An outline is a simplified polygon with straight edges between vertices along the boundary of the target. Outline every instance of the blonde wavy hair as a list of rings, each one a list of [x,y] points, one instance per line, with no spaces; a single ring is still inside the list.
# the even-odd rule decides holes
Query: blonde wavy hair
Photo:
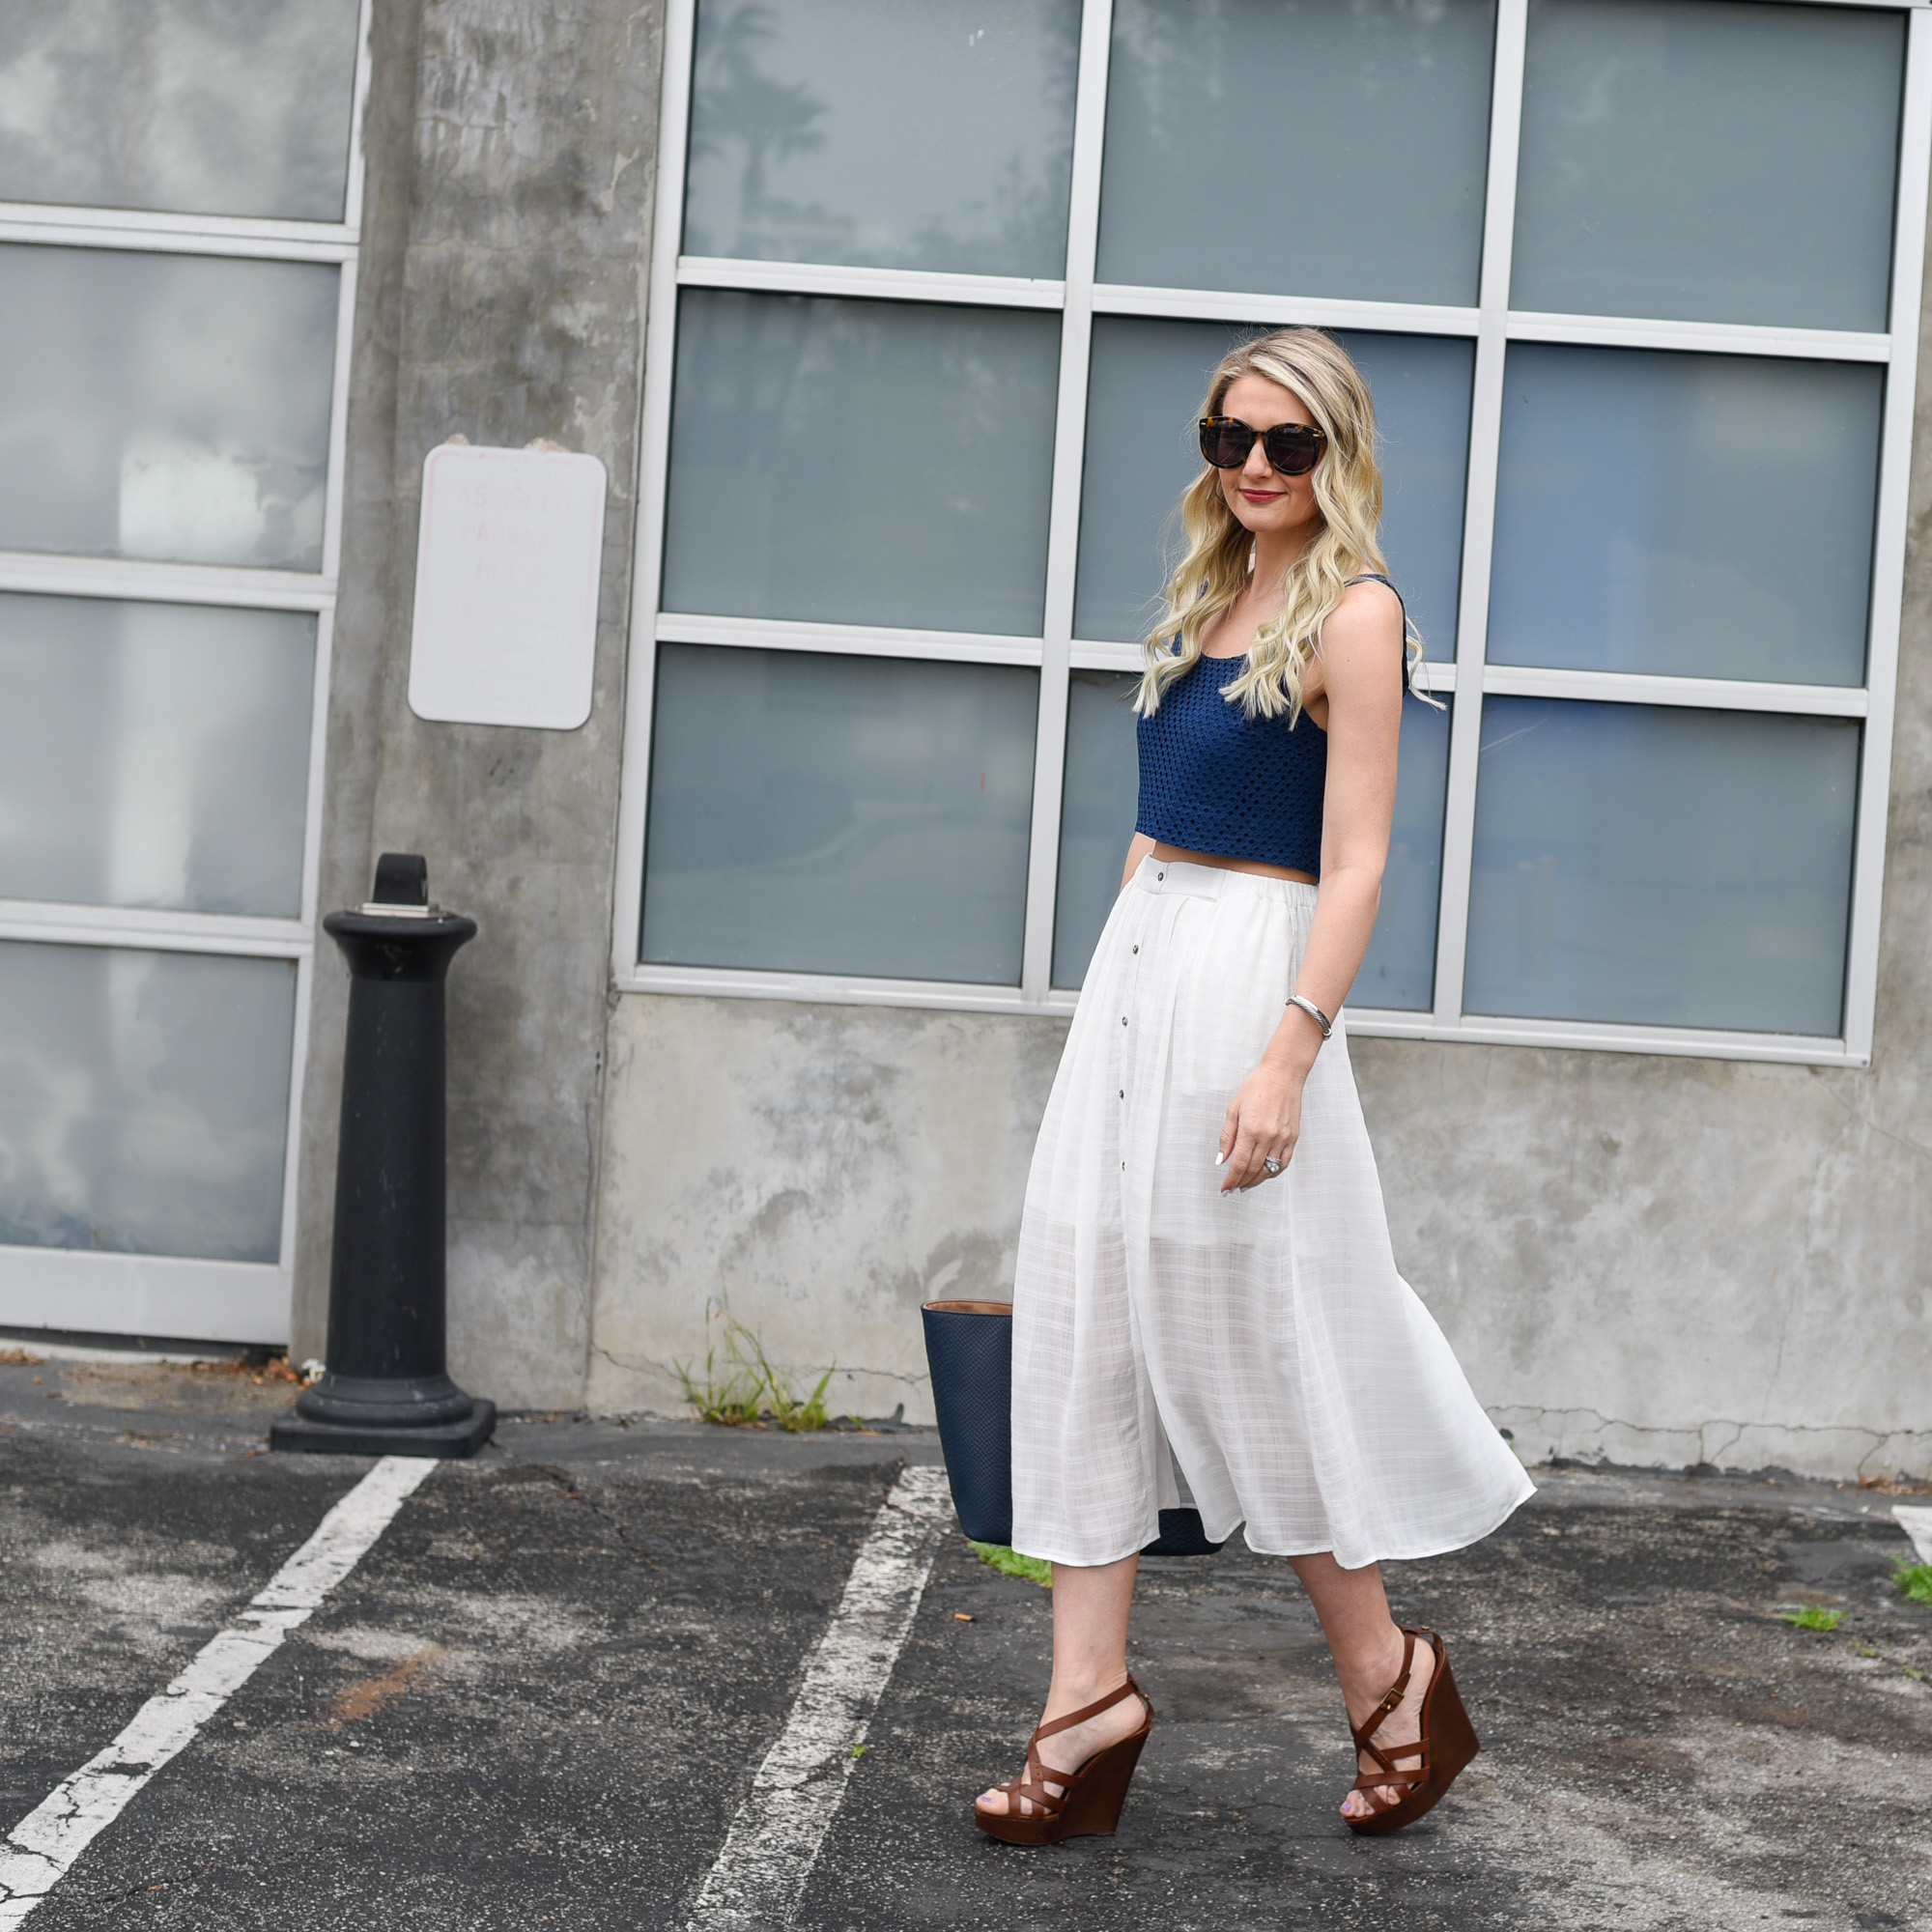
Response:
[[[1256,634],[1244,668],[1222,693],[1251,718],[1287,716],[1292,726],[1302,711],[1302,679],[1320,645],[1322,624],[1339,603],[1350,577],[1387,569],[1377,539],[1382,502],[1373,399],[1357,365],[1330,336],[1313,327],[1289,327],[1261,336],[1232,349],[1215,370],[1201,413],[1218,415],[1231,385],[1244,376],[1258,376],[1293,392],[1328,439],[1312,477],[1322,526],[1287,569],[1282,611]],[[1144,716],[1156,710],[1165,687],[1187,672],[1201,657],[1203,634],[1239,596],[1248,583],[1254,539],[1226,504],[1217,469],[1205,464],[1177,505],[1187,550],[1165,583],[1163,615],[1143,641],[1146,666],[1134,708]],[[1418,692],[1422,648],[1420,637],[1405,626],[1408,686]]]

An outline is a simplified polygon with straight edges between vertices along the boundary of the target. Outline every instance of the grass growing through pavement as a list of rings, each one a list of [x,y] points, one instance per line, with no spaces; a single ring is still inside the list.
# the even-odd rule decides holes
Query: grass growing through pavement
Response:
[[[770,1364],[755,1334],[722,1310],[714,1309],[709,1318],[724,1322],[724,1359],[721,1365],[716,1343],[707,1349],[701,1382],[683,1362],[674,1362],[687,1399],[702,1420],[723,1426],[762,1426],[769,1421],[791,1432],[825,1430],[832,1420],[822,1400],[834,1371],[828,1368],[809,1396],[799,1397]]]
[[[1009,1547],[975,1542],[970,1545],[980,1560],[1006,1575],[1032,1581],[1043,1587],[1050,1587],[1052,1580],[1051,1564],[1043,1560],[1019,1554]]]
[[[1900,1559],[1895,1566],[1893,1580],[1901,1593],[1914,1602],[1932,1606],[1932,1563],[1910,1563]]]
[[[1819,1606],[1803,1606],[1796,1610],[1783,1613],[1783,1620],[1801,1629],[1830,1633],[1836,1629],[1845,1615],[1845,1610]]]

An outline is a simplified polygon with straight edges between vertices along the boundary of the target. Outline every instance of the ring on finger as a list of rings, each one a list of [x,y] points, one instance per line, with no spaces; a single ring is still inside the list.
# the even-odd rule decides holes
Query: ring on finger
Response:
[[[1267,1174],[1272,1177],[1279,1174],[1282,1170],[1282,1162],[1272,1154],[1264,1156],[1263,1165]]]

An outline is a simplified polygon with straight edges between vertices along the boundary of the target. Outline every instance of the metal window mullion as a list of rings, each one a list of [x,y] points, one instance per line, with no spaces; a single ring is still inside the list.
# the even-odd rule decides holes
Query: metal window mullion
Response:
[[[346,455],[346,425],[357,273],[354,257],[343,263],[339,270],[337,317],[331,377],[330,413],[327,441],[322,562],[322,574],[332,581],[339,576]]]
[[[1890,359],[1892,338],[1889,333],[1577,314],[1513,311],[1507,315],[1507,332],[1510,340],[1844,361],[1885,362]]]
[[[1909,14],[1890,311],[1892,354],[1887,378],[1872,572],[1872,603],[1866,668],[1867,705],[1857,812],[1846,967],[1845,1046],[1860,1065],[1869,1060],[1873,1044],[1896,676],[1900,636],[1928,189],[1928,159],[1932,157],[1932,26],[1922,10]]]
[[[1485,694],[1604,702],[1823,717],[1865,717],[1869,701],[1865,687],[1756,682],[1666,674],[1615,672],[1489,663],[1484,666]]]
[[[889,270],[861,265],[817,264],[750,258],[679,256],[676,264],[677,285],[755,293],[803,295],[839,298],[885,299],[986,307],[995,306],[1057,309],[1064,305],[1065,286],[1061,281],[934,270]]]
[[[1113,0],[1084,0],[1073,133],[1065,289],[1048,538],[1043,631],[1021,981],[1022,999],[1032,1007],[1043,1003],[1050,989],[1089,366]]]
[[[1491,127],[1456,652],[1456,696],[1452,715],[1435,980],[1434,1017],[1441,1026],[1454,1026],[1461,1016],[1467,932],[1487,624],[1496,493],[1528,0],[1498,0]]]
[[[1092,294],[1094,313],[1275,326],[1304,325],[1321,327],[1466,336],[1478,333],[1480,311],[1470,307],[1173,287],[1096,284]]]
[[[0,1321],[30,1328],[49,1326],[49,1307],[68,1327],[110,1333],[140,1331],[182,1339],[282,1345],[288,1339],[291,1273],[272,1263],[239,1263],[140,1253],[44,1248],[0,1244]]]
[[[75,220],[23,219],[0,208],[0,242],[126,252],[150,252],[231,258],[338,264],[354,259],[357,245],[354,235],[337,224],[314,224],[312,232],[281,234],[239,232],[229,227],[174,226],[148,228],[126,224],[91,224]],[[85,211],[60,211],[69,215]]]
[[[629,618],[614,886],[611,962],[618,983],[627,983],[639,967],[656,658],[656,622],[660,593],[674,363],[678,277],[696,0],[668,0],[663,40],[663,68],[638,455],[638,496]]]
[[[1145,661],[1139,644],[1083,639],[1075,638],[1070,653],[1072,668],[1079,670],[1097,670],[1139,674]],[[1451,693],[1456,688],[1456,668],[1453,663],[1424,662],[1419,678],[1424,688],[1433,693]]]
[[[973,1011],[1012,1015],[1049,1010],[1070,1011],[1078,996],[1065,988],[1033,1001],[1017,985],[985,982],[899,980],[861,975],[817,974],[781,970],[690,967],[653,963],[634,965],[618,981],[623,990],[834,1005],[900,1007],[931,1010]]]
[[[292,1275],[296,1255],[301,1144],[301,1107],[315,965],[312,952],[296,958],[296,981],[290,1061],[290,1072],[278,1248],[278,1265],[285,1274]]]
[[[0,940],[257,957],[295,959],[313,950],[312,929],[299,921],[262,916],[210,914],[111,906],[0,899]]]
[[[0,591],[279,610],[321,611],[333,603],[335,579],[324,575],[136,559],[0,551]]]
[[[996,634],[959,633],[698,613],[659,611],[653,625],[657,641],[885,657],[1037,666],[1042,661],[1040,638]]]
[[[359,238],[364,193],[366,185],[365,133],[373,67],[374,0],[361,0],[357,38],[344,195],[343,221],[352,238]]]
[[[314,662],[311,688],[311,716],[299,896],[299,918],[304,926],[313,930],[320,917],[319,881],[322,824],[326,809],[326,786],[328,697],[332,665],[332,633],[334,610],[332,605],[317,613]]]
[[[1841,1039],[1831,1037],[1747,1033],[1706,1028],[1656,1026],[1623,1022],[1554,1021],[1470,1014],[1449,1024],[1433,1015],[1399,1009],[1350,1009],[1348,1023],[1351,1036],[1416,1038],[1567,1051],[1597,1051],[1827,1065],[1860,1065]]]

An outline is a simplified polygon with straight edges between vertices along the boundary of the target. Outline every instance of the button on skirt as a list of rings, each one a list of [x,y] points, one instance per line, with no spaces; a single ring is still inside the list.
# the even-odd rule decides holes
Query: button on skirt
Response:
[[[1332,1553],[1342,1567],[1433,1555],[1478,1541],[1534,1492],[1521,1464],[1484,1412],[1440,1330],[1397,1269],[1342,1022],[1318,1055],[1304,1089],[1299,1141],[1281,1177],[1224,1197],[1214,1157],[1227,1103],[1262,1056],[1293,989],[1317,899],[1314,886],[1148,858],[1118,899],[1088,973],[1032,1163],[1015,1275],[1012,1398],[1013,1547],[1030,1555],[1081,1566],[1114,1562],[1156,1537],[1159,1509],[1191,1501],[1215,1541],[1243,1523],[1250,1548],[1268,1554]]]

